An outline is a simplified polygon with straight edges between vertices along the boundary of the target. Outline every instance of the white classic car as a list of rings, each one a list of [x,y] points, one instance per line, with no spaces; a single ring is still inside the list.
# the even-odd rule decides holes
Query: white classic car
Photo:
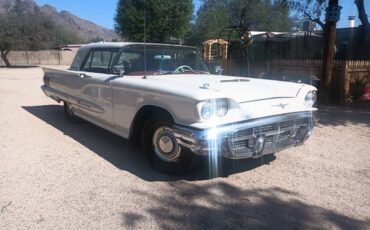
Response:
[[[302,143],[311,135],[314,122],[316,88],[309,85],[251,78],[225,76],[209,74],[198,49],[186,46],[161,44],[121,43],[94,43],[80,48],[69,70],[64,71],[44,68],[44,84],[42,88],[45,94],[58,102],[64,102],[65,113],[68,119],[75,122],[81,118],[99,126],[125,138],[135,140],[150,157],[152,163],[158,170],[168,173],[180,173],[189,166],[194,154],[236,159],[261,157]]]

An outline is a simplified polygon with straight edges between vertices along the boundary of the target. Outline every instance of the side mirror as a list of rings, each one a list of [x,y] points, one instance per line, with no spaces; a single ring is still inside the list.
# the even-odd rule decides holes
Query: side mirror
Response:
[[[120,77],[122,77],[125,71],[125,69],[124,65],[117,65],[113,66],[113,73],[115,74],[119,74]]]
[[[218,75],[222,75],[223,70],[222,67],[223,66],[215,66],[215,73]]]

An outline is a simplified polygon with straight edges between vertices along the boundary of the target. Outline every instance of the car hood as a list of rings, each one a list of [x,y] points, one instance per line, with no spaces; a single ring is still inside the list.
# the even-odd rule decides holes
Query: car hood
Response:
[[[187,90],[194,94],[200,94],[204,95],[208,93],[211,97],[230,98],[239,103],[242,103],[252,101],[279,98],[291,98],[296,97],[299,91],[304,85],[295,83],[270,80],[257,79],[253,78],[236,77],[205,74],[175,74],[171,75],[162,75],[148,76],[148,78],[159,82],[165,87],[169,88],[172,87],[178,90],[180,85],[182,90]]]

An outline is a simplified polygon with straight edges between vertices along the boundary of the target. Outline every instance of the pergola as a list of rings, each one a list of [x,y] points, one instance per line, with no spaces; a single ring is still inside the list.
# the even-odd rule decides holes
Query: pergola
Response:
[[[222,39],[212,39],[205,41],[201,44],[203,44],[203,56],[205,60],[211,60],[215,57],[212,54],[212,45],[216,44],[219,45],[219,55],[223,60],[227,59],[228,52],[228,48],[229,44],[228,42]]]

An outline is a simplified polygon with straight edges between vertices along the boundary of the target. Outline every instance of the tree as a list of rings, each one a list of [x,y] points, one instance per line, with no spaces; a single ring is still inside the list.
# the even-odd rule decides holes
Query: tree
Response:
[[[307,18],[307,19],[316,23],[320,26],[323,31],[324,29],[325,23],[321,21],[320,17],[321,17],[323,12],[325,12],[326,5],[327,1],[325,0],[307,0],[303,1],[299,0],[289,0],[289,5],[296,13],[295,17],[298,18]],[[364,0],[354,0],[354,2],[357,8],[359,20],[361,21],[362,25],[366,26],[369,25],[369,22],[364,5]]]
[[[320,17],[322,11],[317,9],[324,9],[327,3],[328,7],[338,6],[338,0],[306,0],[302,2],[300,1],[291,0],[291,7],[297,10],[297,12],[302,12],[307,16],[309,20],[316,22],[321,26],[324,32],[324,53],[323,60],[322,77],[323,101],[328,102],[335,97],[332,94],[332,90],[334,82],[332,69],[335,53],[336,31],[336,21],[326,21],[325,25],[321,22]],[[358,43],[362,50],[358,51],[361,52],[366,45],[361,45],[365,43],[365,37],[368,31],[367,27],[369,23],[365,10],[364,5],[364,0],[354,0],[358,11],[360,21],[361,21],[363,26],[360,31],[361,35]],[[315,14],[314,17],[311,15]]]
[[[231,13],[228,5],[229,1],[225,0],[207,0],[202,3],[200,8],[197,13],[197,17],[192,31],[192,43],[200,43],[208,39],[213,38],[217,38],[222,29],[227,26],[230,26],[231,17]]]
[[[365,10],[364,4],[364,0],[355,0],[355,3],[357,7],[360,21],[361,21],[362,25],[367,26],[369,25],[369,21]]]
[[[127,38],[131,41],[143,41],[146,34],[146,41],[151,42],[164,42],[168,40],[172,37],[179,39],[183,39],[189,30],[191,17],[193,12],[193,7],[192,0],[179,0],[175,1],[171,0],[120,0],[117,7],[115,21],[116,23],[115,28],[117,32],[121,34],[121,36]],[[144,34],[144,29],[146,33]]]
[[[14,7],[6,14],[0,15],[0,55],[6,66],[11,68],[11,64],[7,58],[10,51],[21,50],[32,50],[49,49],[63,43],[63,39],[67,42],[75,39],[75,35],[67,36],[68,32],[63,33],[64,30],[56,27],[54,23],[48,18],[41,14],[37,8],[33,10],[28,10],[24,8],[24,4],[19,0],[17,0]]]
[[[70,30],[69,29],[58,26],[54,26],[55,41],[50,44],[54,47],[48,47],[50,48],[63,46],[69,44],[78,44],[83,42],[83,40],[75,33]]]
[[[321,18],[323,12],[325,12],[326,2],[326,0],[303,0],[305,1],[299,0],[289,0],[289,6],[292,10],[294,13],[293,17],[298,20],[302,20],[302,19],[306,18],[311,21],[314,22],[321,27],[322,30],[324,30],[325,24],[320,18]]]
[[[366,13],[364,5],[364,0],[356,0],[354,1],[357,7],[359,20],[361,21],[362,25],[363,26],[359,26],[359,32],[358,32],[360,35],[356,43],[357,43],[356,51],[358,58],[365,58],[369,52],[368,49],[364,49],[364,47],[369,47],[369,43],[370,31],[370,27],[369,20]]]
[[[288,31],[291,26],[291,21],[289,15],[289,7],[286,0],[274,0],[276,1],[266,0],[259,1],[251,0],[240,0],[236,1],[234,0],[231,5],[233,8],[233,15],[240,16],[239,24],[241,21],[241,25],[249,26],[251,30],[272,31]],[[237,23],[238,17],[231,22]],[[240,8],[241,5],[244,8]]]
[[[194,44],[200,44],[202,41],[213,38],[217,38],[219,34],[225,27],[234,26],[244,26],[249,27],[250,30],[275,31],[288,31],[292,25],[289,16],[289,6],[286,0],[278,0],[274,1],[268,0],[203,0],[197,15],[189,41]]]
[[[11,49],[14,43],[13,44],[11,36],[12,32],[12,27],[10,26],[10,22],[7,17],[3,16],[5,15],[0,15],[0,22],[1,20],[0,27],[0,55],[2,59],[7,67],[10,67],[11,65],[7,58],[7,56]]]

